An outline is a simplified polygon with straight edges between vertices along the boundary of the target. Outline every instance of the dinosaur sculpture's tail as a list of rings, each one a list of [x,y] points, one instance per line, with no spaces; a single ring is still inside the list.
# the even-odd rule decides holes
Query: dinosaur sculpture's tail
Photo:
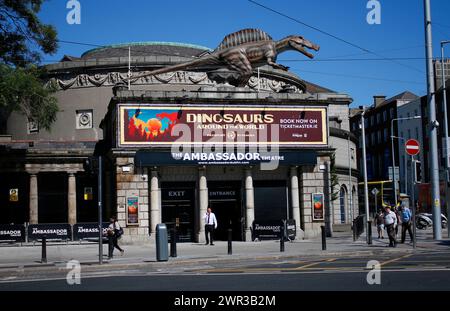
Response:
[[[141,78],[143,77],[156,75],[160,74],[182,70],[187,70],[195,68],[196,69],[209,69],[213,68],[214,69],[220,66],[220,62],[214,57],[210,55],[203,57],[187,62],[165,67],[151,71],[150,72],[126,78],[125,81]]]

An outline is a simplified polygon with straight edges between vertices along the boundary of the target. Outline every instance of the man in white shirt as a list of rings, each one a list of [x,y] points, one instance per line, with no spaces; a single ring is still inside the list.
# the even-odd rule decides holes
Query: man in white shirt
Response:
[[[214,213],[212,213],[211,208],[207,208],[207,212],[204,217],[205,225],[205,235],[206,241],[205,245],[214,245],[213,240],[214,235],[214,231],[217,227],[217,221],[216,217]],[[208,234],[209,232],[209,236],[208,238]]]
[[[396,243],[395,234],[395,227],[397,224],[397,215],[392,211],[391,211],[390,207],[386,207],[385,212],[384,220],[386,228],[389,238],[389,243],[390,241],[389,247],[396,247],[397,241]]]

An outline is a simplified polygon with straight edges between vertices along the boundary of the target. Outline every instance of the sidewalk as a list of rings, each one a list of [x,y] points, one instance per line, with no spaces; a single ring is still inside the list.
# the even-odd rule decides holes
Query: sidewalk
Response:
[[[396,252],[414,252],[408,236],[406,244],[398,244],[397,248],[388,248],[388,239],[377,239],[376,232],[372,245],[367,245],[364,235],[354,242],[350,232],[336,232],[326,242],[327,249],[323,251],[320,237],[309,240],[296,240],[292,242],[285,242],[285,252],[280,252],[280,241],[244,242],[233,242],[233,255],[227,255],[227,242],[217,241],[214,246],[192,243],[177,243],[177,258],[169,257],[169,261],[161,263],[180,265],[194,263],[227,260],[260,259],[318,256],[348,256],[366,254],[380,254]],[[71,260],[78,260],[81,264],[94,265],[98,264],[98,244],[85,242],[85,244],[73,243],[47,243],[47,264],[41,264],[41,244],[19,246],[15,245],[0,244],[0,269],[10,269],[62,265]],[[103,245],[104,262],[110,265],[136,265],[153,263],[157,262],[156,257],[156,245],[152,243],[144,243],[140,245],[122,245],[126,252],[122,257],[116,249],[112,260],[107,260],[108,244]],[[417,252],[434,250],[439,251],[450,251],[450,241],[447,237],[447,230],[443,231],[444,240],[439,242],[432,240],[432,230],[418,231]]]

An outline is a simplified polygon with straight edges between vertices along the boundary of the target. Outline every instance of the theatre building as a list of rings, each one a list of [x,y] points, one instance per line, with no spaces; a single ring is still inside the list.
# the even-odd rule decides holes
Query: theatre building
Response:
[[[348,224],[358,215],[357,178],[354,135],[349,132],[348,108],[352,98],[305,81],[292,73],[264,66],[251,78],[245,87],[236,87],[228,84],[226,74],[218,77],[202,70],[180,71],[151,76],[138,76],[155,69],[190,60],[210,51],[206,48],[189,44],[151,42],[115,46],[87,51],[80,57],[65,56],[59,63],[46,66],[49,72],[48,80],[60,86],[57,95],[60,110],[51,132],[40,129],[39,125],[14,112],[8,119],[6,135],[0,136],[0,224],[68,224],[93,223],[97,221],[98,191],[95,158],[102,155],[104,220],[116,214],[125,231],[123,240],[129,242],[153,240],[157,223],[178,227],[178,240],[188,242],[202,242],[204,238],[204,214],[209,206],[218,218],[217,239],[225,241],[229,228],[235,241],[250,241],[255,237],[254,226],[272,226],[284,220],[295,221],[297,239],[308,238],[318,235],[323,224],[331,235],[334,225]],[[129,62],[133,72],[130,87],[125,83]],[[128,59],[128,46],[132,56]]]

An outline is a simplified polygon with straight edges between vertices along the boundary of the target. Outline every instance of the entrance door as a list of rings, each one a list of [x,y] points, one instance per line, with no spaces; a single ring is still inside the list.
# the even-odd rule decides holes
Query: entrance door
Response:
[[[190,242],[194,241],[194,189],[194,185],[175,183],[162,183],[162,222],[165,223],[169,230],[177,225],[177,240],[180,242]]]
[[[235,241],[243,241],[243,220],[241,206],[240,183],[224,182],[223,183],[217,184],[211,183],[209,190],[209,206],[215,214],[218,222],[218,228],[214,231],[215,239],[224,241],[228,240],[228,229],[232,228],[232,239]],[[226,187],[221,186],[224,184],[230,185]]]

